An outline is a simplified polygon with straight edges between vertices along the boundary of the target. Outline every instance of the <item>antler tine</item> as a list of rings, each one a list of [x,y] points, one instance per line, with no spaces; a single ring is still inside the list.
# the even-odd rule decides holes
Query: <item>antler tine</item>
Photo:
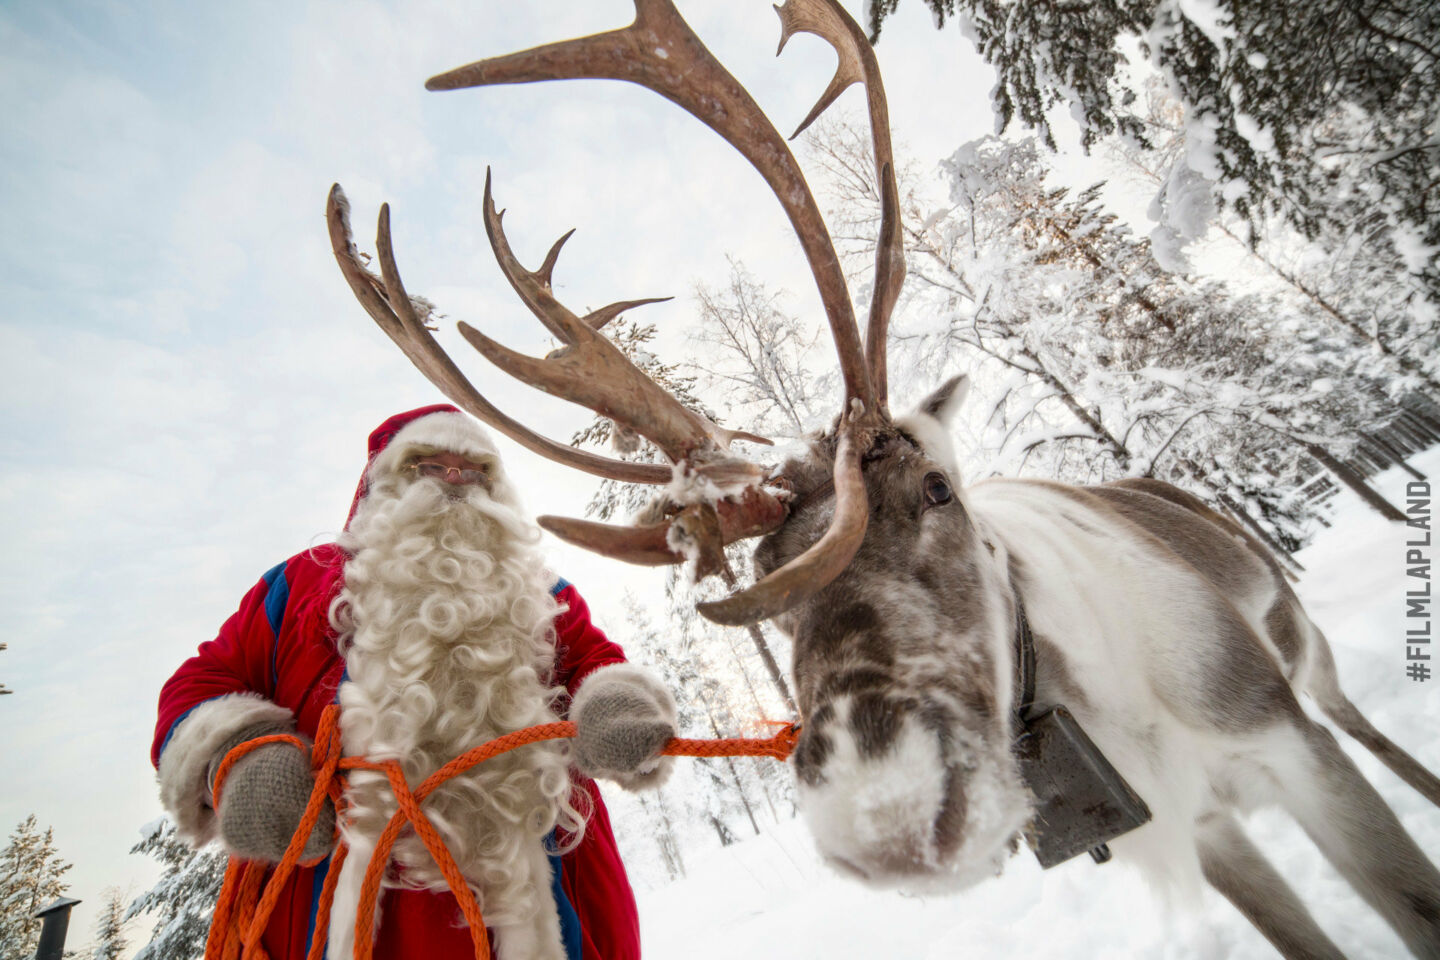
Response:
[[[862,541],[868,524],[868,504],[860,458],[869,441],[858,437],[854,421],[844,417],[838,431],[833,474],[836,500],[832,522],[824,535],[800,555],[751,586],[721,600],[697,604],[697,611],[714,622],[729,626],[738,626],[775,616],[813,596],[836,578],[852,560]]]
[[[650,298],[613,303],[587,314],[583,319],[586,324],[595,330],[599,330],[612,320],[624,313],[637,307],[670,300],[674,297],[664,297],[662,298]]]
[[[643,565],[665,565],[683,562],[686,558],[674,548],[673,519],[660,523],[635,526],[617,526],[564,517],[542,516],[537,520],[540,526],[568,543],[612,558]],[[714,505],[717,523],[717,559],[720,546],[769,532],[784,522],[787,511],[785,504],[770,492],[758,487],[751,487],[737,500],[722,500]],[[691,505],[680,512],[701,510],[706,505]]]
[[[876,252],[875,280],[866,332],[867,369],[883,413],[887,403],[887,369],[886,346],[889,320],[902,287],[906,272],[900,224],[898,195],[888,117],[888,106],[875,53],[862,29],[836,0],[787,0],[777,8],[783,30],[777,55],[796,32],[808,32],[824,38],[835,49],[838,61],[836,72],[825,91],[791,138],[799,135],[834,102],[843,91],[856,81],[865,83],[877,177],[882,201],[881,225]]]
[[[514,256],[493,199],[490,174],[487,169],[483,206],[485,225],[496,259],[509,282],[533,313],[566,345],[542,358],[534,358],[512,351],[465,323],[458,324],[460,332],[473,347],[506,373],[549,393],[583,405],[649,438],[673,463],[692,462],[698,466],[725,458],[719,455],[736,437],[767,443],[764,439],[722,428],[700,414],[687,408],[630,362],[598,329],[623,310],[668,298],[620,302],[603,307],[584,318],[577,317],[554,298],[550,279],[559,249],[569,233],[552,247],[539,271],[526,270]]]
[[[746,157],[767,182],[784,209],[803,248],[827,314],[839,358],[846,391],[845,405],[858,398],[870,416],[880,416],[845,279],[823,218],[798,165],[784,141],[745,89],[709,52],[668,0],[634,0],[636,19],[628,27],[476,62],[430,79],[425,86],[434,91],[477,86],[581,78],[624,80],[644,86],[667,98],[709,126]]]
[[[552,287],[553,270],[563,245],[575,233],[574,228],[566,232],[550,248],[539,270],[530,271],[521,265],[511,249],[502,227],[503,211],[496,211],[491,188],[491,171],[487,166],[483,200],[483,218],[493,253],[503,273],[520,298],[551,334],[566,344],[574,343],[585,324],[554,298]]]
[[[385,279],[375,277],[361,262],[350,228],[348,202],[339,184],[332,186],[327,203],[327,223],[333,251],[340,269],[360,304],[412,363],[455,404],[538,455],[591,474],[624,482],[666,484],[673,478],[668,466],[614,460],[561,444],[535,433],[503,413],[478,392],[439,346],[416,312],[400,280],[391,247],[388,205],[381,208],[377,236],[377,251]]]

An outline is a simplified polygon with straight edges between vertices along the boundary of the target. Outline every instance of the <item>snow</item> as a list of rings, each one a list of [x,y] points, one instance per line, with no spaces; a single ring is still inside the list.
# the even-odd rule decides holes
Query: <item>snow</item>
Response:
[[[1434,266],[1436,254],[1440,252],[1435,246],[1425,243],[1415,228],[1411,224],[1396,223],[1393,229],[1393,241],[1397,250],[1409,271],[1417,275]]]
[[[1270,130],[1262,125],[1248,114],[1237,109],[1234,115],[1234,121],[1237,132],[1248,141],[1251,147],[1259,154],[1273,154],[1275,145],[1273,135]]]
[[[1023,849],[1004,866],[1004,873],[953,895],[919,897],[868,889],[822,866],[803,823],[789,820],[761,835],[689,862],[687,878],[648,891],[637,877],[645,953],[652,957],[716,958],[897,957],[918,960],[982,957],[1144,957],[1165,960],[1275,960],[1275,950],[1224,900],[1207,889],[1197,903],[1163,903],[1133,870],[1118,861],[1098,866],[1082,857],[1045,872]],[[1440,767],[1440,699],[1431,687],[1403,677],[1404,528],[1388,524],[1345,491],[1338,499],[1332,526],[1296,557],[1307,569],[1297,588],[1311,616],[1328,635],[1346,692],[1375,724],[1433,770]],[[1346,956],[1395,957],[1408,955],[1396,937],[1326,862],[1293,821],[1276,810],[1261,810],[1246,821],[1246,831],[1290,883]],[[1383,768],[1366,750],[1340,734],[1345,749],[1432,858],[1440,854],[1440,812]],[[1377,482],[1391,502],[1402,502],[1406,476],[1393,470]],[[1416,468],[1431,475],[1440,473],[1439,448],[1415,460]]]
[[[1159,224],[1150,235],[1155,259],[1166,271],[1183,274],[1190,272],[1190,265],[1184,251],[1188,244],[1205,236],[1215,216],[1213,182],[1220,174],[1210,157],[1205,160],[1205,165],[1215,176],[1208,176],[1192,163],[1191,155],[1204,156],[1203,151],[1190,149],[1191,145],[1203,141],[1198,136],[1194,141],[1187,137],[1187,155],[1172,166],[1164,183],[1149,207],[1147,215]],[[1203,140],[1213,140],[1213,132],[1205,128]]]

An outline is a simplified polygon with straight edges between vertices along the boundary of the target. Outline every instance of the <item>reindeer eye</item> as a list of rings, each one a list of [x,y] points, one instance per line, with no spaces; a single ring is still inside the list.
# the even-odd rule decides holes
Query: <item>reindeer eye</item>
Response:
[[[950,502],[953,498],[952,490],[943,474],[936,472],[931,472],[925,476],[923,483],[923,490],[926,506],[939,506]]]

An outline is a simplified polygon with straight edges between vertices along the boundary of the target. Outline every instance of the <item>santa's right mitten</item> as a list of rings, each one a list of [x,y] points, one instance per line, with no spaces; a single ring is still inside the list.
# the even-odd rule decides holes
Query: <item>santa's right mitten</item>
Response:
[[[269,743],[256,748],[237,761],[224,780],[217,810],[219,834],[230,853],[245,859],[279,862],[298,828],[315,782],[308,754],[287,743]],[[305,862],[324,856],[332,847],[336,812],[328,796],[300,857]],[[222,748],[210,766],[210,778],[213,790],[214,775],[229,748],[246,740],[280,731],[271,728],[247,731]]]

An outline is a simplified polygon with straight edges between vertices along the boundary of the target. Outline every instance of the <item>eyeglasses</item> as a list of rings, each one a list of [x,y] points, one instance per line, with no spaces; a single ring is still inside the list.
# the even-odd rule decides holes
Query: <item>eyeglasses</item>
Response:
[[[488,477],[488,468],[470,469],[463,469],[429,461],[419,461],[405,465],[405,469],[411,470],[420,477],[438,479],[453,483],[470,484],[483,482]],[[456,480],[450,480],[450,473],[458,475]]]

